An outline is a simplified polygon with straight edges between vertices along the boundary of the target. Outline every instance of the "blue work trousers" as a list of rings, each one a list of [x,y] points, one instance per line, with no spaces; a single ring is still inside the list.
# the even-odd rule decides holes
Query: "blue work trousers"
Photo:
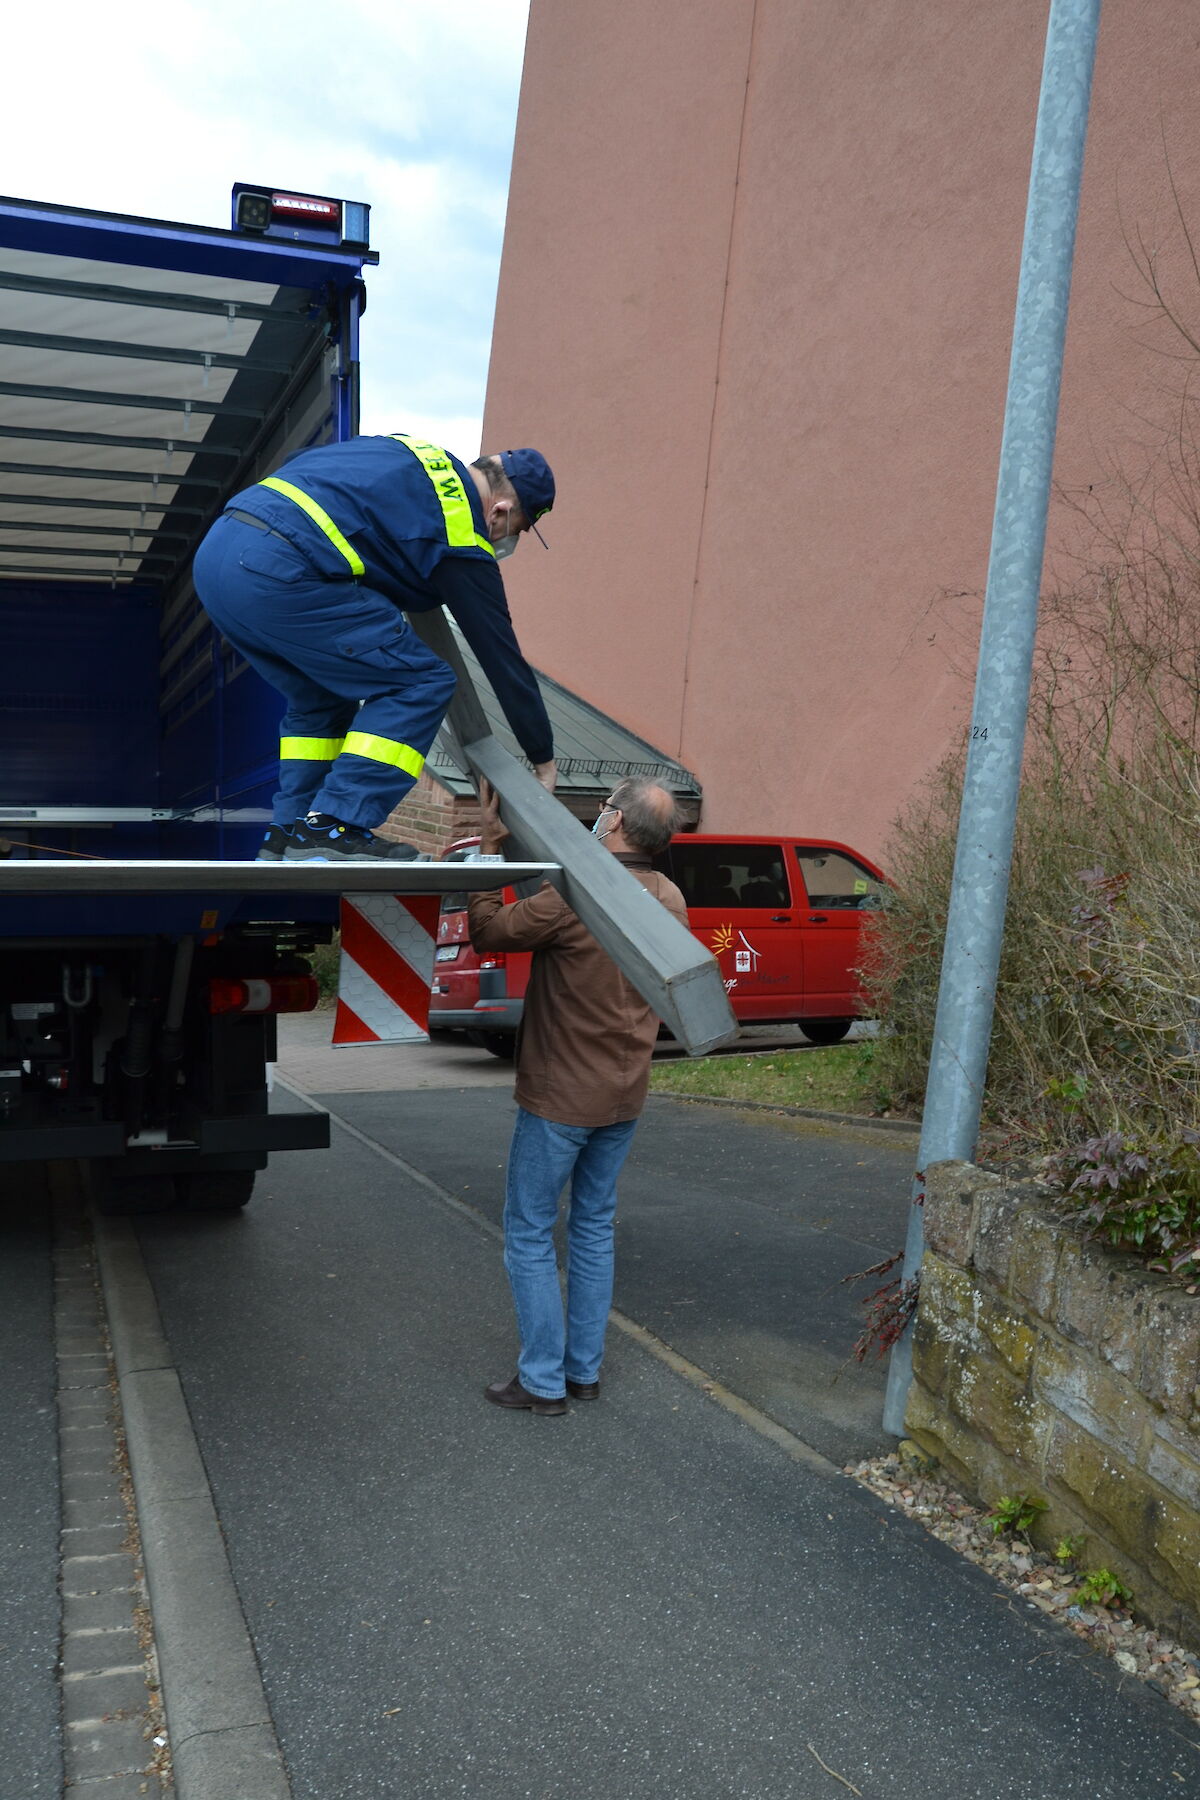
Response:
[[[613,1289],[616,1183],[636,1131],[636,1119],[599,1127],[577,1127],[546,1120],[519,1107],[508,1160],[504,1222],[504,1261],[511,1285],[521,1343],[517,1375],[525,1391],[544,1398],[559,1398],[565,1393],[565,1379],[586,1385],[598,1380]],[[560,1194],[569,1179],[571,1184],[567,1224],[567,1299],[565,1320],[553,1236]]]
[[[306,754],[280,757],[280,784],[273,806],[273,823],[288,826],[313,809],[369,831],[382,823],[415,782],[456,686],[454,672],[415,635],[402,613],[388,598],[356,581],[323,579],[287,540],[224,514],[209,531],[194,559],[193,575],[198,596],[220,632],[288,702],[280,727],[280,739],[307,741]],[[358,750],[320,755],[322,743],[334,748],[351,728],[362,740]]]

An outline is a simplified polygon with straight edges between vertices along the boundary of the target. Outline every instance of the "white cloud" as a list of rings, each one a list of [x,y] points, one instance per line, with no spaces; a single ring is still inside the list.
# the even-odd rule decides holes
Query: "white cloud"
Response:
[[[233,181],[270,182],[370,203],[379,269],[367,272],[369,303],[363,329],[364,429],[430,428],[438,417],[463,437],[478,440],[528,0],[460,0],[452,7],[430,7],[426,0],[344,0],[335,8],[309,0],[118,0],[104,9],[77,1],[52,11],[17,8],[5,26],[6,95],[0,129],[5,189],[22,198],[206,224],[227,225]]]

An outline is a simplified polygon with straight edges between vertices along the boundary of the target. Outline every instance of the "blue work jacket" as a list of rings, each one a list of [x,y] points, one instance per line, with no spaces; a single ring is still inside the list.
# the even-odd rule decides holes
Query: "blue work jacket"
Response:
[[[306,497],[335,529],[334,536],[294,499],[261,481],[230,499],[227,509],[250,514],[287,539],[325,579],[368,585],[410,613],[446,606],[486,674],[525,755],[536,765],[553,756],[552,730],[536,680],[516,641],[498,564],[487,543],[483,512],[475,484],[464,463],[443,451],[469,503],[476,542],[450,542],[446,513],[430,472],[411,448],[391,437],[367,436],[301,451],[272,476]]]

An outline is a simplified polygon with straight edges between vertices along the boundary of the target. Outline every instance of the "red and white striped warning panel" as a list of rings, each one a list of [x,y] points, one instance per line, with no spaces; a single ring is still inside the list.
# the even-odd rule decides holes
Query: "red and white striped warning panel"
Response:
[[[343,897],[340,910],[341,940],[338,1002],[332,1041],[335,1046],[425,1041],[440,901],[440,895],[357,894]]]

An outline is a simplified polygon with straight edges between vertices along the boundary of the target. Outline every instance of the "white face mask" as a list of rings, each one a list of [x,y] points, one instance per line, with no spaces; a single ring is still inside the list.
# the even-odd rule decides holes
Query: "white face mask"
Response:
[[[611,824],[605,829],[601,829],[605,821],[615,809],[605,808],[600,813],[591,827],[591,834],[601,841],[607,837],[615,827]]]
[[[497,560],[501,561],[511,556],[517,547],[519,539],[518,534],[511,534],[493,543],[492,547]]]

